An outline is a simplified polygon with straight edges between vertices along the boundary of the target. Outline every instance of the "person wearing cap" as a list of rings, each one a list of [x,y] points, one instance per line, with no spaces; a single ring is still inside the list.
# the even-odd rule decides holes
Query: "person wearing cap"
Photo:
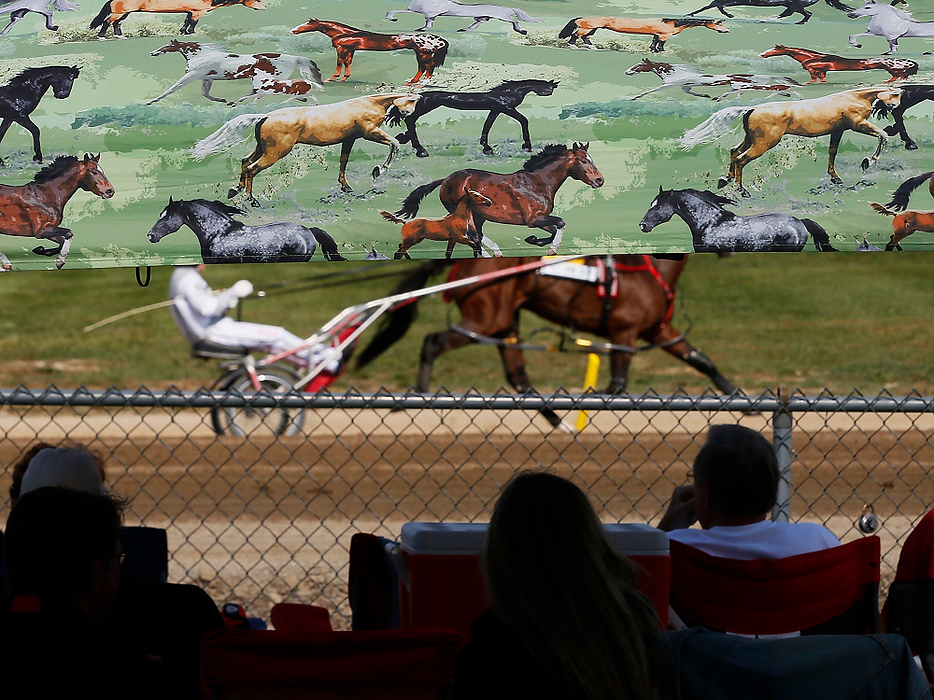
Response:
[[[206,265],[176,266],[170,279],[169,298],[175,302],[171,307],[172,316],[183,335],[193,345],[202,340],[232,348],[243,348],[269,353],[283,352],[302,345],[303,339],[279,326],[237,321],[226,315],[229,310],[236,307],[240,299],[250,296],[255,289],[249,280],[240,280],[227,289],[215,293],[201,275]],[[299,367],[318,366],[328,355],[331,349],[321,343],[310,346],[282,358]],[[338,355],[327,361],[323,371],[337,374],[342,358]]]

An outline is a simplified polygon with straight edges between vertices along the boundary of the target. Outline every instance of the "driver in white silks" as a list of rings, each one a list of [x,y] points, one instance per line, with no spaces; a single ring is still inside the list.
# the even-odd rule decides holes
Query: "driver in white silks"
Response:
[[[233,348],[243,348],[270,353],[283,352],[301,345],[305,340],[281,327],[269,325],[237,321],[227,316],[228,310],[236,307],[239,300],[253,294],[253,284],[247,280],[240,280],[229,288],[215,293],[201,275],[205,265],[191,266],[178,266],[174,269],[169,286],[169,298],[175,302],[170,308],[174,320],[185,337],[194,345],[201,340]],[[332,349],[320,343],[288,355],[283,359],[302,368],[307,368],[311,364],[317,367]],[[342,358],[338,355],[326,363],[321,372],[333,375],[338,374]]]

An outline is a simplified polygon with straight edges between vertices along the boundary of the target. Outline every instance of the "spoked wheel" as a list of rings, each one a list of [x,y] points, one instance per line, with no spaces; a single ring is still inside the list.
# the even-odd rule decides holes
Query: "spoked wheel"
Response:
[[[238,407],[222,406],[213,408],[211,413],[213,427],[218,434],[230,434],[240,436],[255,436],[267,434],[288,436],[300,434],[305,421],[304,408],[262,407],[250,406]],[[296,382],[300,379],[299,375],[290,369],[282,366],[272,366],[257,369],[257,375],[260,385],[260,391],[272,394],[284,394],[292,391]],[[220,390],[247,394],[255,391],[250,377],[245,369],[239,368],[221,379],[216,386]]]

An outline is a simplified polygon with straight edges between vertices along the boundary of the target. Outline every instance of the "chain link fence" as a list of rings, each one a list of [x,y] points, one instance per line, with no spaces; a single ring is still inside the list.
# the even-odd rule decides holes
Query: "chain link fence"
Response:
[[[403,523],[413,520],[486,521],[502,485],[518,470],[545,468],[572,479],[589,492],[604,521],[657,523],[675,486],[688,482],[686,475],[711,423],[740,422],[772,438],[785,472],[785,489],[774,517],[823,523],[844,542],[862,536],[855,524],[868,505],[880,519],[884,587],[893,574],[902,541],[934,501],[934,398],[766,393],[760,396],[546,396],[360,393],[274,396],[188,392],[33,390],[0,390],[0,458],[2,465],[3,523],[9,511],[10,466],[33,441],[79,440],[105,456],[111,489],[130,500],[127,523],[166,528],[170,547],[170,581],[201,584],[218,602],[239,601],[253,614],[267,619],[270,606],[283,600],[328,606],[337,627],[348,628],[347,583],[349,542],[355,532],[370,532],[397,539]],[[265,420],[245,435],[215,434],[211,413],[288,416],[290,428],[278,436]],[[564,415],[578,432],[554,431],[536,412],[546,406]]]

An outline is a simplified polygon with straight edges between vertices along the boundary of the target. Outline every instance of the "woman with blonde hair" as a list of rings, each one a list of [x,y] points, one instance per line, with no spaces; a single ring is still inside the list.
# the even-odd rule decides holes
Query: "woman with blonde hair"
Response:
[[[481,562],[491,608],[471,626],[471,639],[459,659],[455,682],[455,699],[528,697],[582,700],[647,700],[652,697],[651,662],[657,643],[657,618],[649,601],[637,590],[635,566],[612,549],[603,527],[585,494],[571,482],[550,473],[522,472],[505,487],[492,516]]]

